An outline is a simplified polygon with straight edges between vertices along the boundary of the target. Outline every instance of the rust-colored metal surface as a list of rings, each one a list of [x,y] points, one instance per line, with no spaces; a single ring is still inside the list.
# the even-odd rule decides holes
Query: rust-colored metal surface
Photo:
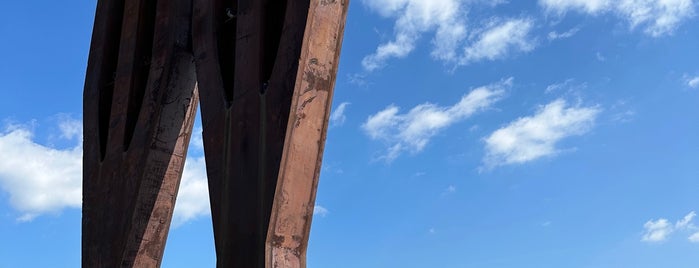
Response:
[[[315,200],[333,93],[346,17],[347,5],[344,1],[325,0],[323,1],[312,1],[309,11],[300,59],[301,66],[297,72],[283,151],[267,237],[266,252],[266,267],[305,267],[307,244]]]
[[[161,261],[187,150],[197,103],[201,97],[203,135],[218,267],[305,267],[305,256],[342,37],[348,4],[346,0],[179,0],[165,1],[143,0],[99,0],[97,10],[84,91],[83,238],[82,267],[159,267]]]

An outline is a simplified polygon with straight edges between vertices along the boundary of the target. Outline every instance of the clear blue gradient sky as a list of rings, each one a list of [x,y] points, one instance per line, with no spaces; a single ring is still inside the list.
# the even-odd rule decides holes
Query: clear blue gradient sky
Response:
[[[699,19],[696,0],[540,0],[536,1],[438,0],[355,0],[351,1],[308,254],[309,268],[404,267],[699,267],[699,228],[694,211],[699,210]],[[0,102],[0,267],[78,267],[80,263],[81,141],[81,97],[96,1],[3,1],[0,5],[0,78],[3,95]],[[162,267],[213,267],[215,262],[199,127],[196,127]]]

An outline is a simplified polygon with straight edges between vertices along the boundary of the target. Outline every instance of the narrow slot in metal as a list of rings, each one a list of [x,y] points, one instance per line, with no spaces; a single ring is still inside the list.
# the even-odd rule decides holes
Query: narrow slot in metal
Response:
[[[112,102],[116,75],[121,37],[121,32],[123,19],[124,1],[115,1],[114,7],[108,15],[105,38],[102,43],[103,46],[102,63],[98,68],[102,68],[99,79],[97,83],[99,91],[98,124],[98,133],[100,145],[100,161],[103,161],[106,155],[106,150],[109,132]]]
[[[145,0],[140,2],[138,21],[136,39],[136,50],[134,56],[132,79],[126,118],[126,129],[123,147],[127,151],[132,140],[142,105],[147,86],[151,63],[155,25],[157,1],[153,0]]]
[[[237,22],[238,4],[238,0],[230,0],[222,3],[222,1],[218,1],[216,9],[223,13],[219,15],[221,19],[217,19],[219,25],[217,35],[218,33],[218,59],[224,90],[224,94],[228,107],[232,102],[234,93],[235,75],[236,64],[235,63]]]

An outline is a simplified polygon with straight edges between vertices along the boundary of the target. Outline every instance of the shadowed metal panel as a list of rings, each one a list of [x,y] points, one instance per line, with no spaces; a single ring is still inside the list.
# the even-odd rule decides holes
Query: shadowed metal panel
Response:
[[[82,267],[158,267],[160,263],[188,145],[196,106],[194,66],[189,44],[189,31],[191,2],[134,0],[121,1],[103,0],[98,5],[84,92],[84,129]]]

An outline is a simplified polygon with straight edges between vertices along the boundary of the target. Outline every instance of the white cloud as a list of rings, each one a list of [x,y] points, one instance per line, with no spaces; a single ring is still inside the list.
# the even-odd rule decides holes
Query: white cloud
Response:
[[[19,221],[29,221],[42,214],[49,213],[58,213],[66,207],[80,208],[82,199],[82,148],[79,142],[71,148],[60,150],[33,142],[33,132],[30,128],[23,126],[10,126],[5,131],[0,133],[0,152],[10,157],[5,157],[0,163],[0,187],[9,194],[10,205],[21,213]],[[74,119],[59,121],[59,127],[62,131],[62,137],[67,138],[74,137],[73,126],[80,125]]]
[[[539,0],[539,4],[543,6],[548,12],[564,13],[569,10],[574,9],[580,9],[588,13],[597,13],[607,9],[611,6],[611,2],[617,0]]]
[[[482,60],[491,60],[503,58],[514,51],[531,51],[535,46],[528,36],[534,21],[530,19],[512,19],[506,20],[492,19],[484,29],[474,29],[470,35],[479,37],[475,40],[471,39],[467,40],[467,10],[476,5],[485,5],[493,7],[508,1],[464,0],[363,0],[364,4],[382,16],[395,19],[394,32],[392,39],[379,45],[375,52],[363,58],[362,63],[365,70],[370,72],[383,67],[387,61],[393,58],[404,58],[415,49],[418,41],[423,34],[433,33],[431,57],[455,65],[462,65]]]
[[[70,140],[76,139],[82,140],[82,121],[73,119],[66,115],[60,115],[58,118],[58,125],[61,132],[61,136],[59,137]]]
[[[671,225],[667,219],[659,219],[656,221],[650,220],[644,224],[644,228],[646,229],[646,233],[642,236],[642,241],[651,242],[660,242],[665,241],[668,237],[674,230],[672,224]]]
[[[347,77],[348,82],[357,86],[361,87],[365,87],[369,84],[366,79],[366,74],[362,73],[355,73],[353,74],[348,74]]]
[[[565,32],[559,33],[555,31],[550,31],[547,37],[549,41],[552,41],[560,39],[564,39],[569,38],[576,34],[580,29],[579,27],[575,27]]]
[[[82,122],[65,116],[58,116],[58,128],[61,133],[60,138],[75,140],[75,145],[69,148],[59,149],[40,144],[34,141],[34,134],[32,128],[20,125],[11,125],[0,133],[0,153],[13,156],[0,161],[0,188],[9,194],[10,205],[20,213],[18,220],[23,221],[29,221],[43,214],[56,214],[67,208],[80,208],[82,203],[82,147],[81,143],[82,129]],[[197,158],[189,157],[186,162],[181,183],[173,218],[175,226],[182,223],[210,213],[205,168],[203,157]],[[197,147],[196,143],[202,141],[193,137],[191,147]]]
[[[645,27],[644,32],[655,37],[671,33],[677,28],[682,21],[694,16],[694,5],[693,0],[622,0],[617,7],[618,12],[626,16],[630,23],[632,28],[640,26]]]
[[[694,218],[696,215],[697,214],[693,211],[692,211],[688,214],[682,219],[677,222],[675,226],[678,229],[683,229],[691,226],[691,223]]]
[[[695,76],[697,77],[690,78],[686,80],[687,85],[692,88],[698,88],[699,86],[699,76]]]
[[[423,33],[435,31],[435,36],[433,41],[434,47],[432,54],[435,58],[442,59],[455,58],[454,52],[459,43],[466,36],[464,4],[465,0],[364,0],[363,3],[383,16],[396,18],[394,29],[394,39],[380,45],[375,52],[362,60],[363,67],[369,72],[382,67],[387,59],[404,57],[414,50],[417,41]]]
[[[204,157],[188,157],[185,164],[173,214],[173,226],[177,227],[182,224],[200,217],[210,215],[210,207],[207,176]]]
[[[695,6],[693,0],[539,0],[539,4],[549,12],[557,13],[562,15],[568,11],[574,10],[593,15],[604,13],[613,13],[628,21],[630,28],[634,29],[638,27],[642,27],[644,32],[649,35],[655,37],[671,34],[684,22],[695,15]]]
[[[696,215],[695,211],[692,211],[672,225],[669,220],[662,218],[655,220],[650,220],[645,223],[644,226],[645,231],[642,237],[641,241],[648,242],[662,242],[668,240],[672,234],[678,231],[696,230],[696,226],[692,222]],[[691,234],[688,239],[691,242],[699,242],[699,233]]]
[[[501,59],[514,52],[527,52],[533,50],[535,46],[534,41],[528,36],[533,27],[534,23],[532,19],[510,19],[504,21],[491,23],[482,30],[478,36],[477,40],[464,49],[464,54],[459,63],[466,64],[483,60],[494,60]]]
[[[449,126],[470,117],[477,112],[488,108],[505,95],[505,90],[512,86],[513,79],[509,78],[500,82],[480,87],[463,96],[460,101],[452,106],[442,107],[429,103],[424,103],[413,108],[405,114],[400,114],[397,106],[391,105],[375,114],[368,117],[362,128],[371,139],[387,141],[389,147],[386,153],[381,157],[387,161],[391,161],[405,151],[420,152],[437,133]]]
[[[593,125],[596,118],[600,111],[599,107],[569,107],[565,100],[559,99],[540,108],[535,115],[518,119],[504,127],[497,130],[485,139],[486,145],[486,154],[484,161],[486,168],[490,168],[500,165],[522,163],[530,161],[557,153],[556,144],[564,138],[575,135],[581,135],[589,131]]]
[[[455,66],[469,64],[477,61],[502,59],[516,52],[528,52],[536,48],[536,41],[529,36],[534,27],[534,20],[530,18],[501,19],[491,18],[484,28],[470,27],[467,23],[468,10],[477,5],[495,6],[508,1],[462,0],[363,0],[363,4],[383,17],[394,19],[393,33],[391,39],[380,44],[375,51],[361,60],[364,70],[369,72],[382,68],[388,60],[395,58],[404,58],[415,49],[420,38],[427,33],[433,35],[431,57]],[[608,13],[613,14],[628,22],[630,29],[642,28],[645,33],[654,37],[672,34],[679,26],[696,14],[694,0],[539,0],[539,4],[548,12],[561,16],[570,11],[576,11],[593,15]],[[551,31],[547,37],[550,41],[571,37],[579,31],[578,27],[562,33]]]
[[[575,90],[583,88],[587,85],[583,84],[576,84],[574,79],[570,78],[572,79],[566,79],[564,82],[556,83],[547,86],[544,93],[549,93],[563,89],[568,89]]]
[[[688,240],[693,243],[699,243],[699,232],[697,232],[695,233],[690,236],[689,236]]]
[[[345,111],[350,104],[349,102],[344,102],[340,104],[339,104],[331,114],[329,120],[330,118],[330,125],[333,126],[339,126],[343,125],[346,119]]]
[[[314,206],[314,210],[313,212],[314,216],[318,216],[323,217],[327,216],[327,215],[329,212],[326,208],[317,204]]]

